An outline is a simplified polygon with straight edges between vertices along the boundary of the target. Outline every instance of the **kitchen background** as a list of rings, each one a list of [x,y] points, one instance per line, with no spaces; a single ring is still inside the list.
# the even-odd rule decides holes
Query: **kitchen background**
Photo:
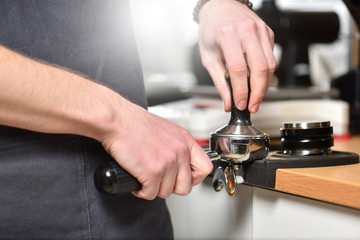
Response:
[[[192,19],[192,13],[196,0],[132,0],[134,21],[141,57],[143,64],[145,80],[149,98],[149,104],[152,105],[180,97],[179,89],[185,89],[197,84],[198,79],[193,75],[194,65],[192,59],[193,51],[196,51],[197,35],[198,26]],[[330,44],[313,44],[310,49],[312,73],[313,84],[323,89],[330,89],[330,78],[332,78],[349,71],[352,47],[351,40],[352,25],[350,16],[347,9],[341,0],[280,0],[275,2],[280,9],[304,11],[333,11],[339,14],[340,22],[341,26],[338,40]],[[261,7],[262,1],[254,0],[253,2],[255,10]],[[278,44],[275,50],[278,62],[280,60],[280,48]]]

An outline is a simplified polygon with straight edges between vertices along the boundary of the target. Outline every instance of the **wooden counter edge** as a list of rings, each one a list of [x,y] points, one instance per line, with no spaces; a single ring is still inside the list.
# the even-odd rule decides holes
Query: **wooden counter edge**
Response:
[[[360,164],[354,164],[353,166],[347,165],[347,167],[339,168],[339,166],[333,167],[323,167],[322,170],[327,170],[340,172],[344,178],[334,178],[330,173],[328,177],[326,174],[318,174],[318,168],[286,169],[277,169],[276,173],[275,190],[323,201],[348,207],[358,209],[360,210],[360,182],[356,176],[355,181],[349,181],[347,174],[350,167],[355,167],[360,170]]]

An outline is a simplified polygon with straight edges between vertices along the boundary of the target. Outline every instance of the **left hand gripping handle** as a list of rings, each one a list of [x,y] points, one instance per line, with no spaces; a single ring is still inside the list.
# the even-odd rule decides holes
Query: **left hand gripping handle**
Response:
[[[142,186],[136,178],[135,178],[122,168],[114,161],[110,161],[100,165],[96,170],[94,176],[94,180],[96,188],[102,193],[114,195],[129,193],[135,191],[140,190]]]

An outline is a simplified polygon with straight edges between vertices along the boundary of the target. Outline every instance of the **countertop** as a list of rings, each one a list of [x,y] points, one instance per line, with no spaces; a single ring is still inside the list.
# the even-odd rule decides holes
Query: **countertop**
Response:
[[[314,199],[360,210],[360,164],[351,164],[342,166],[309,168],[277,169],[276,174],[275,190]],[[360,136],[354,136],[349,139],[335,139],[334,147],[332,147],[332,150],[343,151],[356,153],[360,155]]]

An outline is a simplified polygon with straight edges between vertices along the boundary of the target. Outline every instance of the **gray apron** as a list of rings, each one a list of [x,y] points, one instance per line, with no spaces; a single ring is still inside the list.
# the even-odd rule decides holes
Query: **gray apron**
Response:
[[[127,194],[115,198],[102,195],[94,188],[93,175],[97,165],[111,158],[97,141],[85,137],[74,135],[46,134],[8,127],[0,126],[0,239],[171,239],[173,236],[169,213],[164,200],[146,201]],[[48,1],[24,0],[0,0],[0,44],[32,58],[37,59],[75,71],[108,86],[133,102],[146,108],[146,101],[141,69],[130,18],[130,9],[128,1],[120,0],[75,0]]]

